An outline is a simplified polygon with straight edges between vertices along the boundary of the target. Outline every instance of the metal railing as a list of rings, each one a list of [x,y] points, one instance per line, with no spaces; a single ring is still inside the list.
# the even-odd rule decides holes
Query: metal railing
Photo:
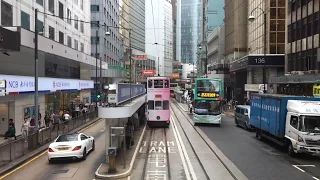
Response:
[[[74,118],[68,122],[60,123],[56,125],[52,125],[48,127],[40,129],[39,131],[28,135],[26,139],[22,138],[18,138],[18,139],[5,144],[0,145],[0,168],[17,159],[25,155],[43,145],[55,139],[61,134],[67,133],[97,118],[97,111],[92,111],[78,117]]]

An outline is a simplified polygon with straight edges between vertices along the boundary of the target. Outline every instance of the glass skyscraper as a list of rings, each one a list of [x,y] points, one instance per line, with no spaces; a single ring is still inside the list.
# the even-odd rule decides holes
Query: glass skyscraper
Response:
[[[177,42],[176,46],[177,60],[179,60],[183,63],[195,63],[197,59],[198,44],[202,43],[201,42],[202,20],[202,0],[177,0],[177,29],[176,33]]]

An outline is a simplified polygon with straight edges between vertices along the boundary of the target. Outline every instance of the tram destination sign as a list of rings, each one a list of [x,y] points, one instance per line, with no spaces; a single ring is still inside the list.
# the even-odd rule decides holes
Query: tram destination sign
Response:
[[[219,97],[219,94],[214,92],[203,92],[205,91],[201,92],[203,91],[199,92],[198,90],[197,97],[202,98],[215,98]]]

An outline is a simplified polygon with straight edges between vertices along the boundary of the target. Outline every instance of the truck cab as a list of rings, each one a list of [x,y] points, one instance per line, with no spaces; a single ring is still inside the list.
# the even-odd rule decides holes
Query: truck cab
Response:
[[[320,101],[310,101],[292,100],[288,100],[287,106],[286,125],[285,136],[288,140],[288,150],[290,155],[294,155],[297,153],[308,153],[308,154],[320,156]]]

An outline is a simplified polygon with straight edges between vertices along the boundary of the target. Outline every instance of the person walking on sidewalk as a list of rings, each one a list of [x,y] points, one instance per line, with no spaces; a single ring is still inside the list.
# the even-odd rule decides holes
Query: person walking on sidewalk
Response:
[[[25,141],[26,142],[27,142],[27,138],[30,125],[30,124],[27,119],[26,117],[24,120],[24,124],[23,122],[21,129],[22,135]]]
[[[15,139],[16,140],[17,140],[16,135],[16,130],[15,125],[12,118],[11,120],[10,118],[8,126],[8,130],[5,134],[5,139],[7,139],[9,137],[14,137]]]
[[[60,116],[58,115],[58,111],[57,113],[53,113],[52,117],[53,115],[53,126],[52,131],[54,131],[56,126],[57,126],[57,131],[59,131]]]
[[[132,142],[133,130],[133,124],[131,120],[129,119],[131,118],[128,118],[128,122],[126,124],[125,134],[126,138],[125,141],[126,139],[126,146],[127,150],[129,149],[132,143],[131,140]]]

